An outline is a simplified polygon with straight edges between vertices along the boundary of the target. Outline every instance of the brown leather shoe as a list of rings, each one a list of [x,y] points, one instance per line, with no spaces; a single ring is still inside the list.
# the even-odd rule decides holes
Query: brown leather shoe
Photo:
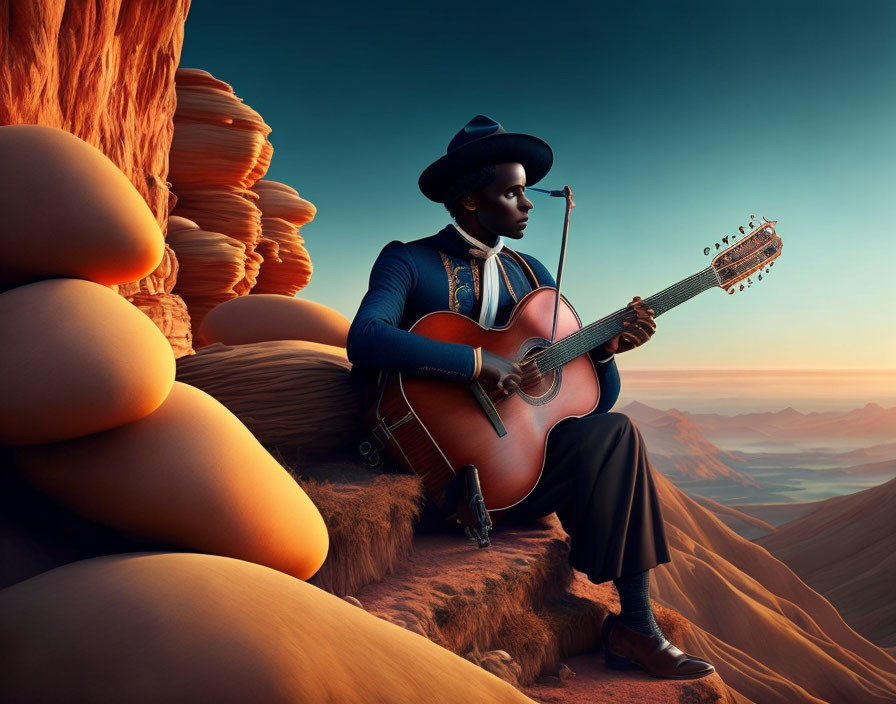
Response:
[[[640,667],[654,677],[680,679],[696,679],[712,674],[715,670],[711,664],[697,657],[684,653],[674,645],[655,636],[648,636],[623,625],[616,614],[610,613],[604,621],[601,634],[606,665],[614,669],[625,669]]]

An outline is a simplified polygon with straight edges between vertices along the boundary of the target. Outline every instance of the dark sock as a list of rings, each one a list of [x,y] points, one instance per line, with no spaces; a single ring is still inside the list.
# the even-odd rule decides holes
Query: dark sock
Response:
[[[645,571],[612,580],[619,595],[621,607],[620,620],[625,626],[646,635],[656,636],[665,641],[665,637],[656,622],[651,608],[649,596],[649,571]]]

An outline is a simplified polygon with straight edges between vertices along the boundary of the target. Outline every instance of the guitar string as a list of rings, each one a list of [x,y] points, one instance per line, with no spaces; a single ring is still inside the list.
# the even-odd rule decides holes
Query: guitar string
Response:
[[[548,371],[557,367],[546,368],[557,362],[569,351],[571,360],[593,347],[587,343],[594,337],[594,333],[609,332],[631,311],[628,307],[615,312],[606,317],[580,329],[531,357],[541,371]],[[644,300],[648,307],[661,309],[655,313],[655,317],[693,296],[707,289],[700,280],[713,270],[709,267]],[[685,297],[669,308],[662,308],[659,304],[664,303],[675,295],[684,293]],[[718,285],[714,273],[711,285]]]
[[[591,341],[607,333],[618,333],[623,327],[616,325],[628,313],[628,309],[622,309],[607,317],[575,332],[569,336],[533,356],[539,369],[548,371],[555,369],[596,346]],[[648,307],[656,309],[654,318],[694,296],[719,284],[712,267],[707,268],[644,300]],[[755,267],[755,260],[749,263],[743,262],[744,270]]]
[[[585,333],[570,337],[556,347],[552,348],[538,360],[540,368],[556,368],[597,346],[594,340],[606,340],[623,331],[624,327],[621,323],[628,314],[628,310],[623,309],[594,326],[589,326]],[[672,307],[705,290],[706,287],[691,287],[678,288],[674,293],[680,294],[677,301],[672,301]],[[646,299],[647,305],[653,308],[661,307]],[[662,310],[658,310],[654,315],[658,315],[668,309],[664,306]],[[661,303],[666,304],[668,301],[662,299]]]
[[[530,357],[542,373],[556,369],[596,346],[592,341],[606,335],[606,340],[624,329],[619,323],[630,310],[626,308],[618,311],[577,331]],[[712,265],[644,300],[647,305],[655,310],[654,317],[670,310],[693,296],[720,284]],[[756,259],[762,257],[762,251],[755,251],[752,257],[749,256],[734,265],[735,274],[743,276],[745,271],[756,268]],[[766,260],[762,258],[759,268]],[[725,284],[723,290],[732,284]]]

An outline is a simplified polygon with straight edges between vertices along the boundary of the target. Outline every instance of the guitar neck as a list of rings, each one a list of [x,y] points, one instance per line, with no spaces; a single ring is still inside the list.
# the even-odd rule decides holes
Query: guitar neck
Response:
[[[554,343],[532,357],[541,372],[545,373],[561,367],[577,357],[610,340],[624,330],[623,321],[630,310],[627,306],[597,321]],[[711,266],[645,299],[645,304],[654,311],[654,317],[659,316],[702,292],[719,285],[719,279]]]

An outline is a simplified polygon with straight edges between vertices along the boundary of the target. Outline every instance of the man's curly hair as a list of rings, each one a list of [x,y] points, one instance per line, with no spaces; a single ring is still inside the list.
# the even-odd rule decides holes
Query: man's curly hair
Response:
[[[496,178],[497,170],[495,165],[487,165],[470,170],[459,175],[450,186],[446,188],[444,195],[444,204],[451,217],[455,219],[462,209],[460,202],[463,196],[476,191],[491,183]]]

